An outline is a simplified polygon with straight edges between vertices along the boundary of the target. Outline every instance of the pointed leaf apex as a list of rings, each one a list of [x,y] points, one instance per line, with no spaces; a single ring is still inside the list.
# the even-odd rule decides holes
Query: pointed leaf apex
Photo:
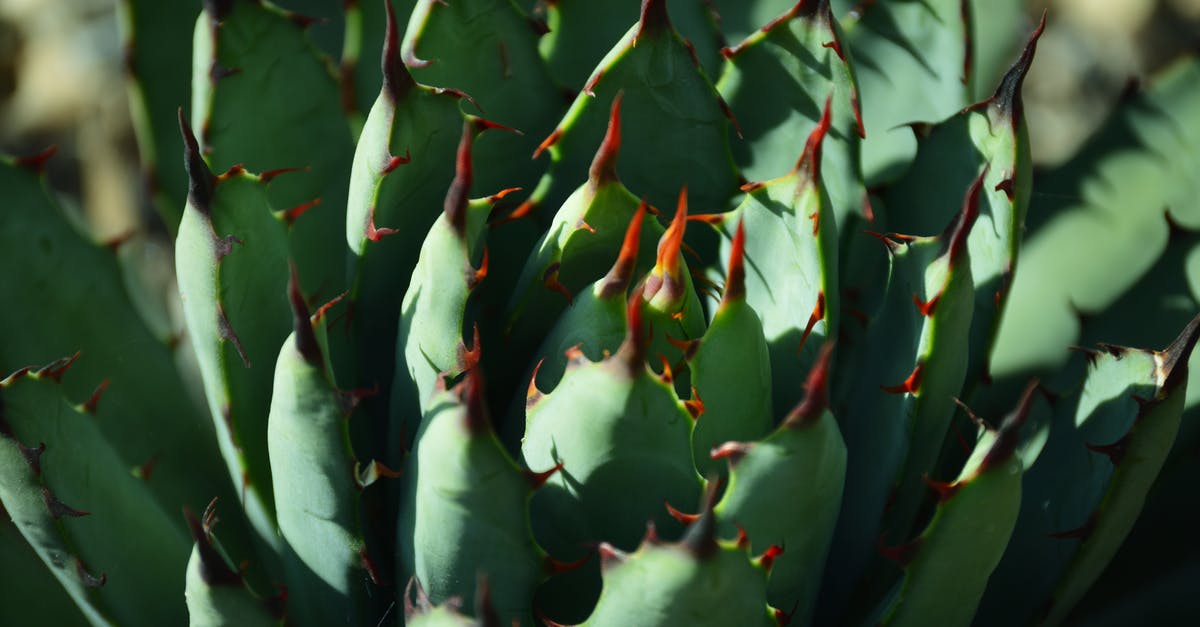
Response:
[[[240,575],[229,566],[213,545],[209,533],[212,527],[200,521],[190,509],[185,508],[184,512],[188,527],[195,542],[199,554],[201,567],[201,578],[211,586],[232,585],[241,585],[242,580]],[[205,521],[209,521],[209,514],[206,509]]]
[[[625,235],[617,260],[604,279],[598,295],[603,299],[611,298],[618,294],[624,294],[632,278],[636,265],[639,249],[641,231],[647,206],[646,201],[642,200],[628,226]]]
[[[811,181],[817,181],[820,177],[820,166],[823,141],[831,126],[831,112],[832,94],[825,101],[821,119],[807,138],[803,152],[795,167],[796,171],[803,171],[807,173]]]
[[[484,395],[483,378],[477,367],[466,371],[464,380],[459,384],[462,388],[461,392],[463,401],[466,406],[466,425],[471,433],[485,433],[491,431],[491,426],[487,411]]]
[[[1023,82],[1031,66],[1035,54],[1038,41],[1044,30],[1046,19],[1046,11],[1043,11],[1038,27],[1033,31],[1027,41],[1019,58],[1004,75],[996,91],[988,102],[1005,114],[1016,120],[1021,118],[1023,114],[1021,95]]]
[[[444,212],[448,220],[460,237],[466,238],[466,211],[469,200],[468,196],[473,179],[471,155],[472,143],[474,132],[470,121],[464,123],[461,137],[456,154],[456,174],[447,193],[444,203]]]
[[[723,298],[723,303],[745,299],[745,276],[744,261],[745,237],[744,220],[739,220],[732,243],[726,282]]]
[[[682,259],[680,254],[686,229],[688,208],[687,201],[687,184],[681,188],[676,214],[659,241],[656,258],[656,264],[646,282],[645,292],[647,300],[657,297],[660,292],[667,301],[674,302],[683,296],[684,280],[680,266]]]
[[[667,0],[642,0],[638,32],[635,41],[645,35],[654,35],[670,29],[671,24],[667,8]]]
[[[383,77],[383,92],[389,96],[393,104],[399,101],[416,83],[402,60],[400,52],[400,33],[397,26],[395,13],[390,0],[384,0],[387,16],[385,43],[382,53],[381,66]]]
[[[293,314],[296,348],[307,363],[314,366],[322,363],[322,357],[320,347],[315,336],[307,305],[299,285],[295,264],[291,262],[288,289],[288,295]]]
[[[980,466],[979,472],[984,472],[989,468],[997,466],[1009,460],[1015,453],[1020,440],[1020,432],[1024,426],[1031,411],[1035,393],[1040,385],[1038,380],[1034,379],[1029,382],[1021,396],[1017,406],[1011,413],[1007,415],[997,432],[995,440]]]
[[[828,385],[832,354],[835,342],[829,341],[822,346],[821,350],[808,375],[805,386],[806,390],[805,398],[785,419],[783,424],[789,428],[797,428],[815,421],[819,419],[829,405],[828,392]]]
[[[589,173],[589,179],[592,184],[597,187],[605,183],[617,181],[616,164],[621,142],[620,123],[621,125],[620,109],[623,98],[623,91],[616,93],[611,107],[609,120],[606,134],[593,160]]]
[[[188,198],[188,204],[205,214],[210,213],[214,182],[214,176],[201,156],[199,144],[195,135],[183,112],[182,106],[178,110],[178,117],[180,128],[184,143],[184,164],[189,179]]]
[[[619,361],[625,365],[630,373],[640,372],[644,367],[648,345],[648,339],[643,327],[642,302],[645,289],[643,285],[640,289],[636,289],[627,302],[627,328],[625,337],[615,356]]]
[[[1200,313],[1188,323],[1188,324],[1174,341],[1164,350],[1156,354],[1158,366],[1156,377],[1162,390],[1167,391],[1173,390],[1176,386],[1186,380],[1188,371],[1187,364],[1190,356],[1200,336]]]

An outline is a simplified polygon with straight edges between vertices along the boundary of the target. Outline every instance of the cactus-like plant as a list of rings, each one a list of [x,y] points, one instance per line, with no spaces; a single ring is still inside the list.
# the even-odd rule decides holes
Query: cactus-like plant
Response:
[[[285,3],[331,13],[326,24],[262,0],[206,0],[189,38],[192,14],[148,0],[123,0],[135,118],[160,217],[173,237],[182,329],[163,333],[118,243],[95,243],[46,188],[42,156],[0,159],[0,295],[0,493],[0,620],[3,624],[254,625],[971,625],[1059,624],[1100,605],[1086,593],[1122,585],[1106,568],[1128,537],[1146,552],[1162,546],[1131,531],[1151,493],[1168,504],[1182,495],[1151,490],[1160,473],[1185,473],[1195,430],[1187,363],[1200,332],[1194,254],[1200,220],[1194,168],[1200,157],[1200,59],[1185,58],[1120,103],[1111,121],[1074,161],[1035,180],[1021,96],[1045,17],[1005,73],[970,63],[999,56],[1000,37],[981,37],[972,11],[1011,11],[1007,4],[962,0],[903,1],[750,0],[407,0]],[[1163,622],[1185,610],[1148,602],[1134,607]],[[174,64],[192,41],[191,91]],[[1081,327],[1060,322],[1071,306],[1088,303]]]

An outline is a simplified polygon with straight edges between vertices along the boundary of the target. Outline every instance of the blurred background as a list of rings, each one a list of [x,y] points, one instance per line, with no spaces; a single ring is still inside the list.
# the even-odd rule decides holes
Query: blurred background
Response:
[[[116,238],[136,230],[160,230],[138,167],[123,67],[123,52],[115,0],[0,0],[0,153],[31,154],[57,144],[59,154],[49,162],[51,185],[63,194],[65,202],[87,208],[85,215],[101,239]],[[1053,165],[1069,157],[1104,118],[1119,94],[1131,81],[1149,75],[1186,50],[1200,46],[1200,0],[984,0],[990,2],[1026,2],[1028,19],[1009,37],[1017,44],[1044,9],[1048,11],[1048,25],[1024,91],[1035,161],[1040,165]],[[196,3],[182,3],[181,10]]]

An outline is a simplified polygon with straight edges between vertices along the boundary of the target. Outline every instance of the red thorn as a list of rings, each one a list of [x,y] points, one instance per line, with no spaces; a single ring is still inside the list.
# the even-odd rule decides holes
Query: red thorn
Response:
[[[345,291],[331,299],[317,309],[312,316],[312,320],[315,322],[322,320],[327,314],[330,309],[345,298],[348,294],[348,291]]]
[[[1128,433],[1112,443],[1105,445],[1084,444],[1088,449],[1094,452],[1106,455],[1114,466],[1119,465],[1128,451],[1131,435]]]
[[[375,208],[373,205],[370,210],[366,227],[365,235],[369,241],[377,242],[388,236],[393,235],[399,232],[397,229],[389,228],[377,228],[375,224]]]
[[[541,391],[537,387],[536,382],[538,373],[545,361],[543,357],[536,365],[531,376],[527,387],[525,403],[527,409],[537,402],[543,395]]]
[[[51,515],[57,519],[64,516],[75,517],[80,517],[90,515],[90,512],[75,509],[65,504],[52,494],[48,488],[42,487],[41,491],[43,500]]]
[[[770,608],[774,618],[778,627],[785,627],[791,623],[792,615],[778,608]]]
[[[901,394],[905,393],[914,394],[919,389],[923,363],[918,363],[910,374],[902,383],[892,386],[880,386],[883,391],[893,394]]]
[[[576,570],[588,562],[593,557],[589,554],[578,560],[568,562],[556,559],[548,556],[544,558],[544,564],[547,571],[551,574],[560,574]]]
[[[40,459],[46,448],[45,443],[41,443],[35,448],[27,447],[18,441],[18,448],[27,463],[31,468],[35,475],[41,475]],[[11,434],[5,434],[11,436]]]
[[[644,368],[648,339],[643,327],[642,304],[645,288],[643,284],[640,289],[636,289],[627,301],[626,314],[626,320],[627,324],[626,335],[617,353],[617,357],[622,361],[631,373],[637,372]]]
[[[135,475],[142,480],[147,482],[150,481],[151,477],[159,462],[159,457],[156,453],[147,461],[135,469]]]
[[[447,192],[443,205],[443,211],[448,221],[461,237],[465,237],[467,207],[469,202],[468,195],[473,179],[472,150],[472,143],[474,132],[469,121],[463,124],[460,140],[456,152],[456,164],[455,175]]]
[[[621,142],[620,123],[621,125],[620,108],[623,98],[623,91],[617,93],[613,100],[606,134],[592,162],[589,172],[589,179],[592,184],[598,186],[604,183],[618,180],[616,169],[616,162]]]
[[[824,319],[825,313],[825,299],[823,291],[818,293],[817,301],[800,339],[797,349],[797,355],[801,352],[816,323]]]
[[[663,369],[660,379],[666,384],[670,385],[673,381],[673,374],[671,368],[670,362],[665,356],[660,353],[657,357],[658,357],[662,365]]]
[[[365,547],[359,549],[359,556],[361,565],[367,572],[372,582],[378,586],[382,586],[386,583],[381,576],[377,567]]]
[[[752,193],[766,186],[768,184],[765,182],[749,182],[742,184],[739,188],[739,190],[746,193]]]
[[[753,448],[753,443],[735,442],[727,442],[719,446],[713,448],[710,452],[710,458],[714,460],[723,459],[728,459],[731,464],[735,464]]]
[[[766,549],[756,560],[765,571],[769,573],[777,557],[784,553],[784,549],[778,545],[772,545]]]
[[[680,193],[676,213],[671,223],[659,241],[656,258],[656,264],[645,284],[645,291],[647,300],[654,297],[661,291],[665,290],[664,295],[670,300],[676,300],[682,287],[682,278],[680,270],[681,251],[687,220],[687,185],[683,184]]]
[[[929,317],[933,315],[941,296],[940,293],[936,295],[927,301],[921,301],[917,293],[913,293],[913,301],[919,312],[924,317]]]
[[[82,561],[77,557],[75,558],[76,572],[85,587],[94,588],[98,588],[102,587],[106,584],[107,578],[106,573],[102,572],[98,578],[91,574]]]
[[[561,265],[559,262],[554,262],[548,267],[543,276],[543,285],[550,290],[560,293],[566,297],[568,306],[573,303],[573,294],[558,280],[558,272]]]
[[[570,347],[569,347],[564,351],[564,355],[568,362],[572,363],[585,361],[587,359],[581,349],[583,342],[580,342]]]
[[[313,324],[308,309],[307,304],[301,291],[295,264],[289,261],[290,273],[287,291],[293,315],[293,321],[296,349],[308,364],[316,366],[322,363],[322,353],[313,330]]]
[[[563,469],[564,463],[560,460],[556,465],[546,471],[536,472],[529,470],[525,470],[525,476],[530,485],[532,490],[536,490],[542,487],[554,474]]]
[[[823,141],[831,125],[831,106],[832,96],[827,96],[820,120],[807,139],[803,152],[795,167],[795,171],[806,171],[811,181],[817,181],[820,177],[820,165]]]
[[[292,226],[299,217],[311,209],[321,204],[322,200],[319,197],[286,210],[283,213],[283,218],[288,226]]]
[[[406,149],[403,157],[399,156],[389,156],[388,161],[381,170],[381,174],[385,176],[389,174],[401,165],[407,164],[411,162],[410,150]]]
[[[80,407],[81,410],[93,415],[96,413],[98,404],[101,397],[111,382],[109,379],[104,379],[93,392],[87,401],[84,402]]]
[[[594,90],[596,86],[605,74],[605,67],[599,67],[590,75],[582,90],[582,93],[592,98],[596,97]]]
[[[977,472],[983,472],[1007,461],[1015,454],[1020,440],[1020,432],[1025,424],[1032,409],[1034,394],[1039,388],[1040,382],[1036,379],[1031,379],[1025,388],[1015,409],[1007,415],[997,432],[996,437],[991,447],[986,454]]]
[[[468,278],[468,289],[473,289],[487,277],[489,265],[489,249],[485,246],[480,267],[477,269],[473,269]]]
[[[16,166],[25,168],[32,171],[36,174],[40,175],[44,173],[46,164],[50,158],[54,156],[58,149],[57,145],[52,145],[36,154],[16,158],[14,162]]]
[[[683,403],[685,408],[691,416],[693,420],[697,420],[706,410],[706,407],[696,388],[692,385],[692,398]]]
[[[941,236],[944,240],[952,264],[958,261],[967,249],[967,240],[979,214],[979,202],[982,185],[990,166],[985,166],[969,187],[964,198],[962,208],[957,217],[947,228]]]
[[[581,219],[575,225],[576,230],[583,230],[587,231],[592,234],[596,233],[596,229],[589,224],[585,220]]]
[[[553,146],[561,137],[564,131],[560,128],[556,128],[552,133],[543,140],[535,150],[532,158],[537,159],[546,150]]]
[[[745,237],[744,220],[740,219],[732,242],[725,291],[722,302],[729,302],[745,298],[745,271],[744,267],[745,245]]]
[[[645,200],[641,200],[638,207],[627,228],[617,260],[604,279],[599,291],[599,297],[603,299],[611,298],[618,294],[624,294],[635,270],[639,249],[641,232],[647,205]]]
[[[642,0],[638,31],[634,41],[634,45],[644,35],[652,35],[670,29],[671,23],[668,14],[666,0]]]
[[[460,371],[464,372],[474,370],[480,361],[481,355],[481,343],[478,322],[473,325],[473,331],[472,344],[469,350],[464,343],[460,342],[456,364]]]
[[[1010,177],[1003,180],[994,186],[994,191],[1003,191],[1006,195],[1009,201],[1013,201],[1015,192],[1015,183],[1014,178],[1010,176]]]
[[[805,384],[806,395],[803,401],[785,417],[783,424],[789,427],[795,428],[812,422],[818,419],[829,405],[828,390],[834,341],[828,341],[822,347],[807,376]]]
[[[943,482],[932,479],[926,473],[922,478],[928,487],[936,493],[939,502],[945,502],[954,496],[962,486],[957,482]]]
[[[883,536],[881,535],[877,544],[877,552],[883,557],[897,564],[902,568],[906,568],[912,561],[921,547],[923,540],[919,537],[907,543],[897,546],[888,546],[884,544]]]
[[[1048,537],[1056,539],[1077,539],[1086,540],[1093,532],[1095,528],[1098,516],[1097,512],[1093,512],[1086,522],[1082,525],[1076,528],[1061,532],[1048,534]]]
[[[247,173],[247,171],[243,164],[236,164],[231,166],[225,171],[218,175],[217,174],[216,181],[218,183],[229,180]]]
[[[675,339],[668,334],[664,334],[664,339],[682,353],[685,360],[689,360],[694,356],[700,340],[682,339]]]
[[[833,50],[840,60],[844,63],[846,59],[839,41],[835,38],[831,41],[822,43],[822,47]]]
[[[689,525],[695,522],[701,518],[702,514],[689,514],[681,511],[673,507],[668,501],[664,500],[664,505],[670,516],[685,525]]]
[[[689,215],[687,219],[692,222],[701,222],[713,225],[719,225],[724,223],[728,216],[728,214],[696,214],[692,215]]]
[[[305,166],[303,167],[297,167],[283,168],[267,171],[260,174],[259,177],[260,181],[264,183],[269,183],[275,178],[283,174],[302,171],[311,171],[311,166]]]
[[[77,352],[69,358],[62,358],[44,366],[34,372],[36,378],[48,377],[57,383],[61,383],[63,376],[77,360],[82,352]]]
[[[512,193],[520,191],[524,188],[518,187],[509,187],[501,190],[487,197],[486,201],[491,204],[494,204]]]
[[[735,540],[735,545],[742,550],[749,550],[751,545],[747,532],[741,525],[736,525],[737,531],[737,536]]]
[[[860,139],[866,139],[866,133],[858,97],[857,91],[855,88],[851,93],[850,100],[856,123],[856,130]],[[873,212],[869,217],[869,221],[873,222]]]
[[[537,207],[537,203],[531,199],[523,202],[514,209],[506,216],[491,220],[490,223],[493,228],[525,218],[533,213]]]

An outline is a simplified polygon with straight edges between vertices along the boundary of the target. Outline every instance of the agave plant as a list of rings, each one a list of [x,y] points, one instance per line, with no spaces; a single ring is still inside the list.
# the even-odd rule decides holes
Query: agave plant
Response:
[[[1017,4],[940,0],[868,2],[786,1],[402,0],[313,4],[328,23],[260,0],[208,0],[196,15],[164,2],[121,2],[140,151],[161,219],[174,241],[177,292],[166,296],[140,283],[134,245],[95,241],[46,187],[44,154],[0,159],[2,285],[0,379],[0,612],[5,624],[238,625],[859,625],[1053,625],[1086,618],[1113,597],[1141,619],[1172,620],[1190,600],[1151,596],[1163,569],[1124,570],[1126,550],[1153,556],[1164,544],[1132,530],[1145,506],[1150,525],[1177,504],[1189,471],[1196,442],[1186,366],[1200,332],[1193,258],[1200,218],[1194,166],[1200,156],[1200,61],[1185,58],[1122,101],[1101,133],[1070,163],[1034,177],[1020,91],[1046,20],[1030,33],[1007,72],[980,62],[1003,57],[1006,40],[981,26],[1018,13]]]

